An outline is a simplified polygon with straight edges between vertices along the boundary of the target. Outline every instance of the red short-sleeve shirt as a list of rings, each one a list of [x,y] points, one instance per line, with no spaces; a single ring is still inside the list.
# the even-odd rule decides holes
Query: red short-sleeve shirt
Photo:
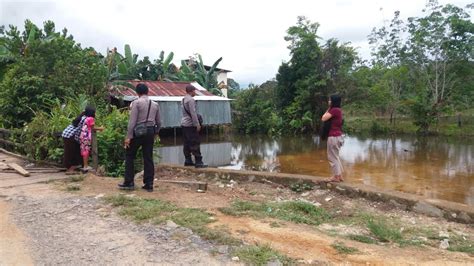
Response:
[[[342,134],[342,122],[343,116],[341,108],[331,108],[329,111],[329,112],[332,116],[331,121],[332,119],[331,126],[331,127],[329,131],[329,136],[335,137],[343,135]]]

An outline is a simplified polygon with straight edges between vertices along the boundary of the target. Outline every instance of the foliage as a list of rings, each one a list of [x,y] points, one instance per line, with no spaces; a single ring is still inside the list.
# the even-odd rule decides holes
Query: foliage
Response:
[[[298,17],[297,24],[289,28],[285,40],[290,42],[289,46],[291,58],[288,62],[283,62],[278,71],[276,82],[272,81],[272,85],[267,91],[260,93],[251,88],[252,92],[241,92],[238,96],[235,108],[245,119],[236,122],[238,130],[248,133],[256,132],[277,133],[298,133],[315,131],[319,126],[320,117],[327,108],[327,98],[330,93],[348,94],[355,90],[354,82],[349,75],[352,70],[357,59],[355,51],[348,43],[341,44],[335,39],[330,39],[321,44],[320,37],[316,34],[320,24],[313,23],[304,17]]]
[[[119,110],[113,107],[110,112],[105,114],[98,113],[98,121],[95,123],[106,128],[101,132],[97,133],[99,164],[103,166],[108,175],[113,176],[123,176],[125,170],[124,159],[125,150],[123,148],[123,141],[126,134],[128,122],[128,112],[124,110]]]
[[[212,66],[207,69],[203,62],[202,58],[200,54],[196,54],[196,56],[192,57],[188,60],[181,60],[181,67],[178,71],[177,76],[180,81],[195,81],[208,90],[216,95],[220,95],[220,90],[218,89],[216,67],[217,69],[218,64],[222,61],[222,57],[218,59],[214,62]]]
[[[281,119],[275,114],[275,105],[268,99],[272,99],[276,85],[276,81],[269,81],[259,86],[251,85],[251,87],[239,93],[238,98],[232,104],[233,109],[237,110],[233,118],[234,127],[239,131],[247,134],[252,133],[261,133],[278,134],[279,132],[273,129],[280,128]]]
[[[0,37],[3,46],[14,59],[9,63],[0,84],[0,110],[2,114],[1,120],[8,127],[20,127],[31,120],[40,111],[50,112],[51,102],[59,101],[63,103],[70,97],[82,94],[92,97],[103,98],[105,94],[105,89],[106,68],[101,63],[99,55],[91,48],[83,49],[74,40],[72,35],[68,35],[65,28],[62,33],[56,32],[54,23],[50,21],[45,22],[42,30],[28,20],[25,23],[25,29],[22,34],[16,27],[12,26]]]

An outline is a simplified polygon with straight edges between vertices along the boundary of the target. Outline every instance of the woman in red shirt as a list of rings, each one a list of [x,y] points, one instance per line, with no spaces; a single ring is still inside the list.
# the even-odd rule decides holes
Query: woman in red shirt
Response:
[[[341,97],[338,95],[331,95],[329,102],[329,108],[326,112],[322,117],[322,122],[326,121],[331,120],[331,126],[329,132],[327,143],[327,153],[328,159],[333,175],[328,181],[333,182],[342,182],[343,180],[342,174],[343,168],[339,155],[340,148],[341,148],[344,142],[342,134],[343,115],[341,108]]]

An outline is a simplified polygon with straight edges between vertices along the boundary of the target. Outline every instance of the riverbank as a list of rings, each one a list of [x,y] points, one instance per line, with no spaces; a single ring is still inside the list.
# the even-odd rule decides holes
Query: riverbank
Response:
[[[403,135],[417,135],[417,126],[413,125],[413,120],[404,117],[396,118],[392,124],[389,118],[369,117],[361,117],[346,115],[344,122],[344,132],[352,134],[360,134],[385,135],[394,135],[398,134]],[[442,117],[438,125],[431,129],[431,135],[474,138],[474,115],[466,115],[461,117],[461,126],[458,122],[458,118],[454,116]]]

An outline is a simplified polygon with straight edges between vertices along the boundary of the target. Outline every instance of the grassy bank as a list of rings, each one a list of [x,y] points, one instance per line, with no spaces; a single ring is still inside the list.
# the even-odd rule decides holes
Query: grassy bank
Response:
[[[414,125],[413,120],[406,118],[397,118],[391,124],[389,118],[371,117],[363,116],[359,117],[347,115],[344,122],[344,132],[352,134],[417,134],[417,126]],[[461,124],[459,127],[457,117],[454,116],[442,117],[437,125],[434,126],[429,132],[434,135],[449,136],[474,137],[474,115],[466,115],[461,117]]]

